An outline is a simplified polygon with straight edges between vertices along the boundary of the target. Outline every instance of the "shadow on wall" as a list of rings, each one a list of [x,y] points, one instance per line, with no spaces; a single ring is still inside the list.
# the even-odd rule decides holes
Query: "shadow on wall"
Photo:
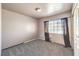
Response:
[[[16,45],[28,40],[36,39],[37,31],[37,20],[34,19],[30,17],[19,14],[14,12],[3,9],[2,10],[2,30],[3,28],[2,35],[2,49],[10,47],[14,45]]]

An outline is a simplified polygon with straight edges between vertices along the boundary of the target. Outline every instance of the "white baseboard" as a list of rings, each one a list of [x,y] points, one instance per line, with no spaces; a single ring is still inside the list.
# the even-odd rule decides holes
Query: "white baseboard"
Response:
[[[28,40],[23,43],[25,43],[30,42],[34,40],[38,40],[36,39],[31,39],[33,40]]]

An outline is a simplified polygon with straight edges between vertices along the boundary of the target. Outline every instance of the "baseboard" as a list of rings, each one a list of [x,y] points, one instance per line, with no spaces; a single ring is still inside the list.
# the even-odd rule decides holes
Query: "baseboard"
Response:
[[[38,40],[36,39],[31,39],[33,40],[28,40],[22,43],[27,43],[33,41],[34,40]]]

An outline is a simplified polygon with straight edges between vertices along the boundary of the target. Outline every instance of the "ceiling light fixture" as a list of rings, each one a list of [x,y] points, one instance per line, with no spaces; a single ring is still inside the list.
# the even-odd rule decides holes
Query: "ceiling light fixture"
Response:
[[[35,11],[40,12],[42,10],[39,8],[35,8]]]

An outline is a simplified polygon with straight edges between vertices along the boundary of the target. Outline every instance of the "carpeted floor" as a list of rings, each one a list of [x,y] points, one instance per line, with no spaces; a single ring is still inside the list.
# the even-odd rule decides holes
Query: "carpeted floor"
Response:
[[[36,40],[26,43],[21,44],[7,49],[2,50],[2,56],[73,56],[73,50],[70,48],[65,48],[64,46],[54,43],[47,42],[42,40]]]

